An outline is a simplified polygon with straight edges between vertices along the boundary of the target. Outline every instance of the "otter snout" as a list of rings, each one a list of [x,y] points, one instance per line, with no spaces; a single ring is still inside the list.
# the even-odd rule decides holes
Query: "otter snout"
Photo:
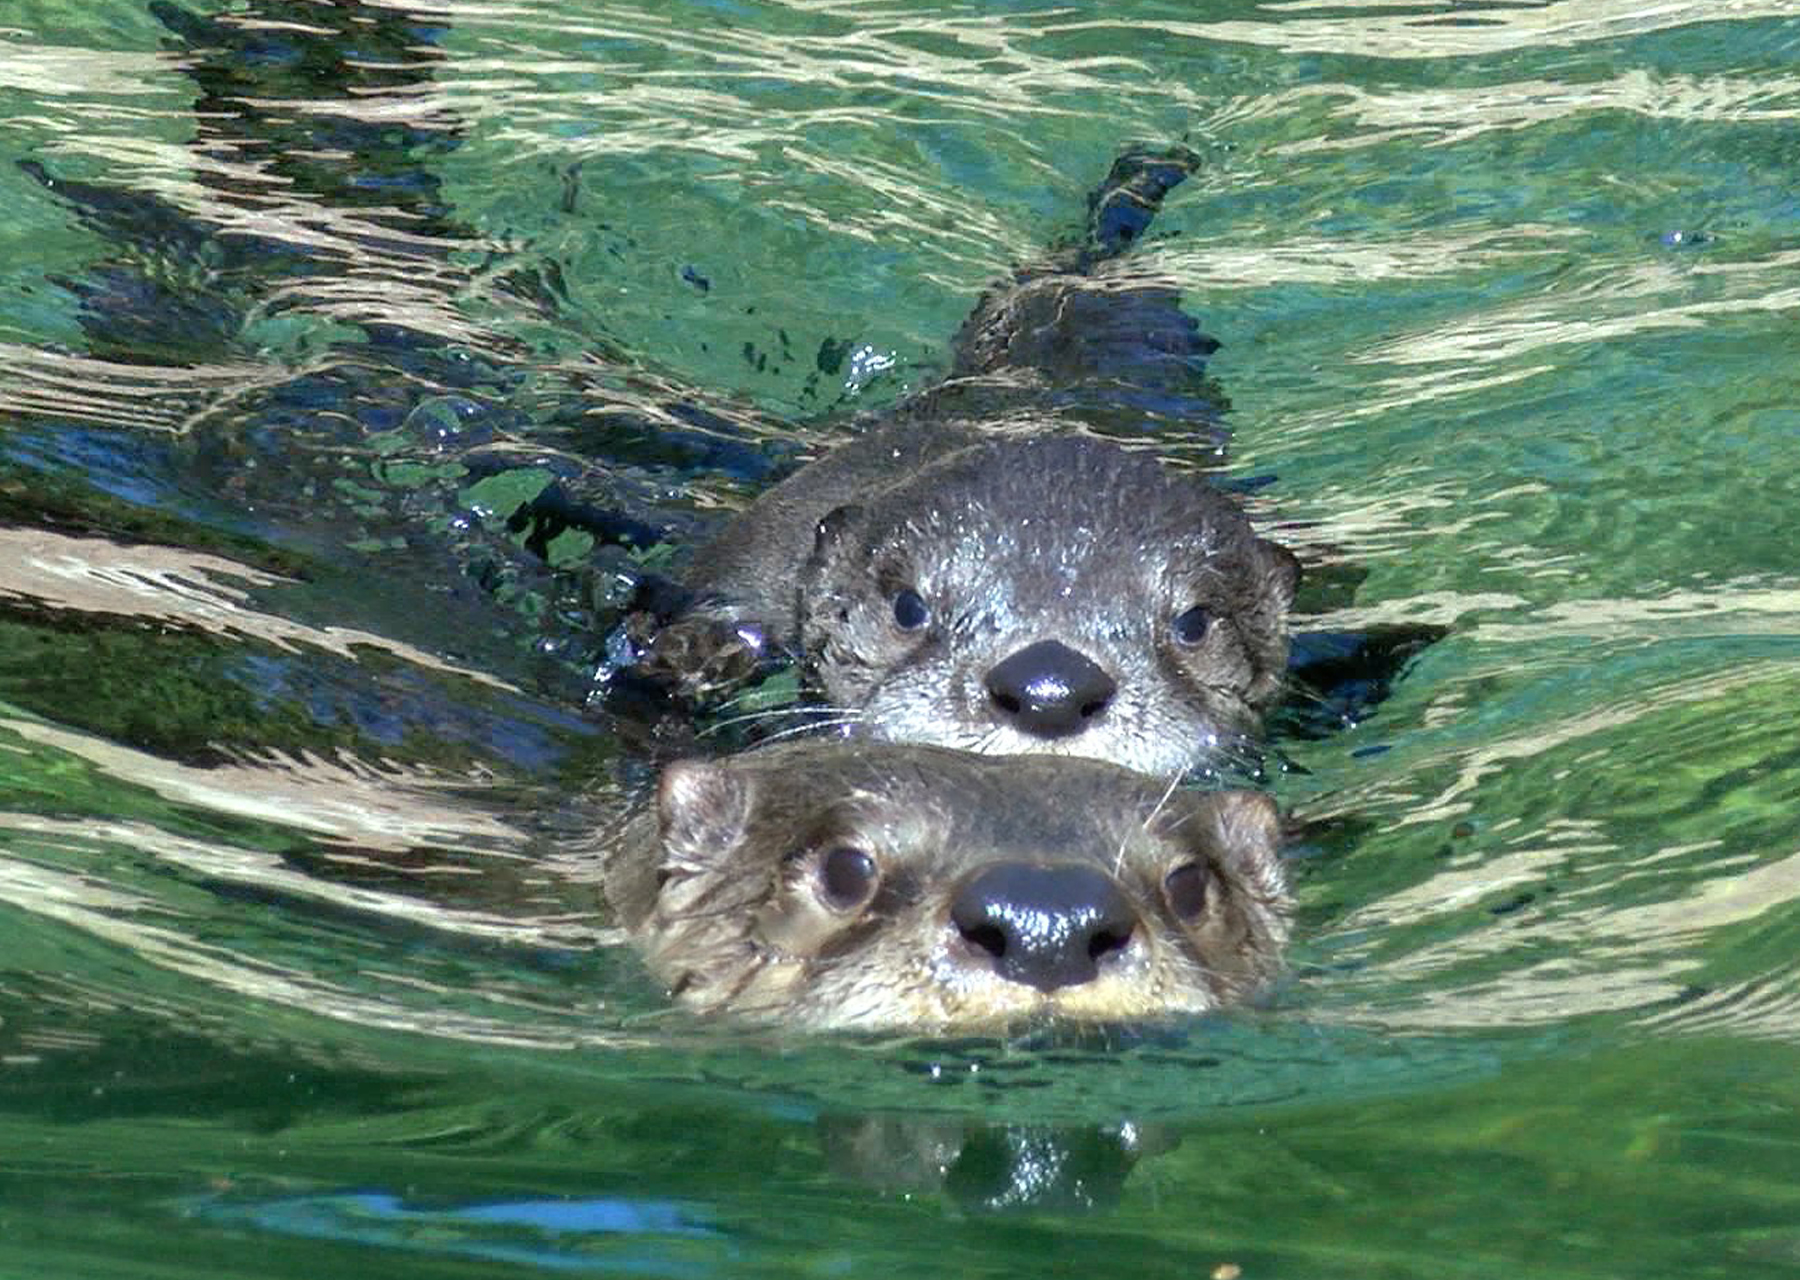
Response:
[[[985,679],[992,703],[1007,720],[1024,733],[1043,738],[1060,738],[1080,732],[1108,706],[1118,687],[1106,671],[1084,655],[1056,640],[1041,640],[1011,654],[989,670]]]
[[[1046,992],[1094,981],[1106,956],[1126,948],[1139,921],[1113,878],[1087,866],[1048,866],[1009,862],[989,866],[966,881],[954,897],[951,920],[978,959],[989,958],[999,976]]]

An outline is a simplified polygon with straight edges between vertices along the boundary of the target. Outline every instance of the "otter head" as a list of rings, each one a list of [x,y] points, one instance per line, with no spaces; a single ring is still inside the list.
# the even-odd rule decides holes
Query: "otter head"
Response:
[[[1171,791],[1162,783],[1093,760],[987,757],[929,747],[814,741],[769,748],[718,762],[678,762],[661,779],[655,834],[629,841],[608,873],[608,894],[656,973],[691,1007],[815,1028],[954,1030],[996,1028],[1039,1017],[1110,1022],[1216,1009],[1242,998],[1277,969],[1286,934],[1286,896],[1273,803],[1260,793]]]
[[[1172,473],[1149,456],[1084,436],[993,440],[944,457],[862,504],[841,507],[824,517],[798,589],[801,645],[828,698],[859,709],[861,723],[872,736],[1008,754],[1039,752],[1098,757],[1145,772],[1166,774],[1221,761],[1241,746],[1278,690],[1288,655],[1285,621],[1299,573],[1291,553],[1257,536],[1232,501],[1197,478]]]

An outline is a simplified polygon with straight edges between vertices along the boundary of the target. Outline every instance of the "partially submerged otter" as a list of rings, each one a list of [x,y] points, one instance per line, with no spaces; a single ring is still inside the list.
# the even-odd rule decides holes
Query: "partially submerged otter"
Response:
[[[1148,454],[1090,434],[1094,418],[1141,427],[1146,391],[1207,424],[1216,418],[1217,400],[1192,395],[1213,345],[1177,307],[1173,289],[1099,276],[1093,270],[1137,235],[1166,191],[1188,174],[1192,155],[1127,155],[1094,198],[1088,241],[1051,268],[1028,272],[983,299],[959,336],[953,377],[897,409],[893,420],[830,452],[762,495],[695,556],[684,581],[688,594],[650,628],[642,669],[697,694],[734,681],[769,647],[795,654],[830,706],[867,736],[1005,753],[1081,754],[1164,775],[1231,757],[1279,690],[1289,650],[1285,621],[1299,574],[1293,555],[1256,535],[1235,502],[1197,476],[1173,471]]]
[[[1278,970],[1289,907],[1273,801],[1255,792],[1192,792],[1093,760],[981,756],[929,747],[813,740],[775,745],[725,760],[677,762],[663,774],[655,818],[645,814],[608,856],[606,894],[657,974],[690,1007],[817,1029],[978,1029],[1049,1017],[1094,1022],[1208,1011],[1240,1001]]]
[[[1019,721],[975,745],[1082,750],[1167,769],[1213,747],[1234,706],[1263,699],[1280,667],[1279,617],[1292,590],[1292,562],[1252,536],[1228,500],[1082,431],[1142,432],[1145,420],[1204,424],[1215,405],[1200,373],[1209,345],[1164,289],[1090,271],[1135,236],[1186,163],[1138,155],[1122,161],[1097,202],[1087,244],[1050,270],[1024,275],[982,303],[959,338],[952,377],[895,412],[892,435],[869,434],[774,492],[810,504],[791,525],[800,533],[739,574],[689,579],[719,603],[738,586],[775,592],[815,558],[820,585],[848,603],[869,593],[917,643],[896,657],[874,631],[834,646],[827,612],[818,669],[903,671],[938,643],[954,654],[984,630],[1025,627],[1047,599],[1057,617],[1116,616],[1121,626],[1042,635],[991,661],[964,698]],[[818,743],[670,771],[655,821],[607,858],[609,892],[653,963],[690,1004],[814,1025],[960,1026],[1047,1014],[1100,1019],[1212,1008],[1238,998],[1275,968],[1286,926],[1270,802],[1252,795],[1163,795],[1162,784],[1096,763],[1026,757],[997,762],[917,747]],[[499,411],[523,380],[435,331],[372,309],[365,339],[252,400],[224,399],[195,456],[226,471],[235,497],[255,478],[283,501],[329,502],[333,484],[295,483],[294,452],[331,459],[381,438],[486,477],[481,442],[511,429],[555,444],[548,420]],[[335,161],[287,174],[297,207],[350,234],[320,254],[233,217],[229,233],[148,197],[127,199],[109,234],[148,235],[151,251],[122,253],[83,294],[82,320],[95,353],[196,366],[236,350],[242,299],[305,300],[289,279],[319,276],[335,300],[340,253],[358,257],[380,225],[328,215],[365,208],[358,175],[391,171],[392,128],[345,132],[333,116]],[[241,43],[261,40],[260,6],[214,25],[160,4],[156,12],[202,50],[182,60],[204,89],[212,146],[317,158],[309,113],[253,109],[293,93],[243,94]],[[881,581],[917,517],[915,560],[930,560],[943,534],[969,559],[985,535],[968,538],[934,486],[972,463],[986,512],[1021,567],[984,582],[974,563],[959,571],[984,617],[967,619],[949,580]],[[410,38],[357,10],[345,29],[289,33],[307,57],[247,60],[272,76],[303,68],[307,95],[332,84],[354,101],[368,69],[405,76],[404,39],[378,58],[344,58],[349,29]],[[642,545],[664,535],[604,510],[534,498],[506,521],[533,521],[535,547],[581,519],[598,538]],[[432,178],[422,170],[385,186],[428,264],[455,256]],[[311,512],[296,528],[414,533],[430,493],[408,484],[390,514]],[[1166,677],[1177,687],[1218,693],[1223,710],[1189,709],[1146,680],[1217,643],[1220,655]],[[930,736],[931,704],[884,710],[872,685],[866,705],[900,733]],[[1050,477],[1066,487],[1045,510],[1063,523],[1055,538],[1035,543],[1029,498]],[[116,204],[105,188],[56,182],[37,166],[30,171],[95,217]],[[594,502],[614,501],[610,477],[630,469],[604,458],[582,470]],[[203,270],[153,271],[165,235]],[[1123,670],[1107,671],[1111,630],[1125,635]],[[1140,523],[1123,503],[1135,496],[1165,524]],[[244,211],[243,190],[227,183],[218,209]],[[219,297],[185,283],[223,278],[234,290]],[[794,620],[779,607],[767,621],[776,640]],[[1075,600],[1077,580],[1105,605],[1093,610]],[[1158,534],[1147,550],[1123,535],[1146,527]],[[462,521],[461,480],[443,480]],[[1006,432],[1064,437],[1009,444]],[[1142,708],[1175,707],[1165,724]]]
[[[1053,752],[1090,756],[1163,775],[1218,758],[1256,728],[1259,711],[1278,693],[1288,651],[1284,617],[1298,573],[1291,554],[1257,537],[1235,504],[1199,479],[1170,472],[1152,457],[1084,436],[990,439],[971,433],[963,446],[895,475],[884,463],[904,429],[890,428],[846,446],[767,494],[700,555],[693,570],[703,601],[687,618],[756,643],[758,636],[798,652],[827,697],[872,736],[1002,753]]]

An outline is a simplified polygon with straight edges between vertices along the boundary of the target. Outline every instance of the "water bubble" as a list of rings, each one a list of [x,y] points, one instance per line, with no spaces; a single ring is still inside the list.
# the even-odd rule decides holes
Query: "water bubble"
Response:
[[[401,427],[401,433],[420,444],[437,449],[473,447],[489,441],[494,433],[485,421],[486,407],[464,396],[444,395],[431,397],[421,402],[408,414]]]
[[[856,348],[849,356],[849,369],[845,377],[844,387],[847,392],[854,394],[859,392],[872,380],[895,367],[898,358],[894,352],[881,352],[872,346],[865,344]]]

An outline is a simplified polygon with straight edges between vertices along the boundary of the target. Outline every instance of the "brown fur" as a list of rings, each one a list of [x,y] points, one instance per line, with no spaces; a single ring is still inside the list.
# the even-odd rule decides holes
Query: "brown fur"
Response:
[[[771,747],[722,761],[681,761],[664,771],[655,814],[642,817],[612,853],[605,877],[609,899],[656,974],[690,1007],[809,1028],[987,1029],[1045,1017],[1094,1022],[1201,1012],[1240,1002],[1279,969],[1289,906],[1273,802],[1258,792],[1190,792],[1098,762],[1044,757],[993,758],[928,747],[810,741]],[[1095,869],[1111,879],[1135,918],[1128,944],[1107,955],[1093,978],[1046,990],[1010,978],[952,922],[950,902],[973,874],[999,863]],[[870,900],[848,910],[834,906],[820,870],[826,853],[858,849],[879,871]],[[1164,887],[1171,870],[1201,866],[1207,885],[1204,909],[1184,924]]]

